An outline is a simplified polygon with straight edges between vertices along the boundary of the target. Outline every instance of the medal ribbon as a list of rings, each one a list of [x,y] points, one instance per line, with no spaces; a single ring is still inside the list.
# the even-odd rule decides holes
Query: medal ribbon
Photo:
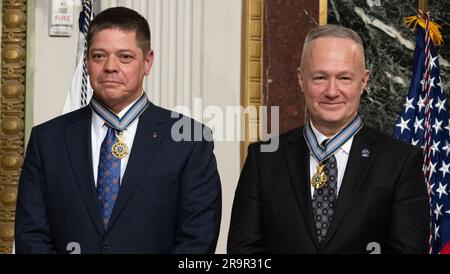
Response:
[[[326,160],[330,157],[344,144],[351,138],[358,133],[361,128],[363,127],[363,123],[360,117],[357,115],[349,125],[348,125],[340,132],[334,137],[323,147],[319,144],[309,122],[304,126],[303,134],[307,144],[315,159],[320,163]]]
[[[119,132],[121,132],[125,129],[143,113],[149,105],[150,103],[145,93],[142,94],[142,95],[125,114],[121,119],[114,113],[110,110],[93,94],[90,104],[90,106],[94,112],[98,114],[109,126]]]

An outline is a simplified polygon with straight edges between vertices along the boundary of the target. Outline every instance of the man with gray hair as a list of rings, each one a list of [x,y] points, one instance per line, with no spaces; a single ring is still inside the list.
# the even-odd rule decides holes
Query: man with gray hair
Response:
[[[310,31],[305,40],[298,78],[305,100],[309,118],[304,126],[281,135],[279,139],[280,146],[276,152],[266,153],[260,151],[261,142],[249,146],[247,159],[241,174],[235,196],[228,242],[228,252],[233,253],[426,253],[429,234],[429,209],[427,191],[422,171],[420,150],[378,132],[364,125],[358,111],[360,100],[368,81],[369,73],[365,66],[364,49],[361,39],[353,30],[335,25],[318,26]]]

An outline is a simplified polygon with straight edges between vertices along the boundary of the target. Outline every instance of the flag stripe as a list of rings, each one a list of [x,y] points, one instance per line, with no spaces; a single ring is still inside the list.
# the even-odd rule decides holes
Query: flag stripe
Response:
[[[423,170],[429,194],[431,223],[430,224],[429,252],[435,254],[443,251],[450,242],[450,209],[449,205],[450,179],[450,169],[450,159],[449,155],[450,147],[450,130],[447,99],[442,90],[442,86],[438,59],[433,42],[429,34],[431,21],[428,14],[423,14],[421,19],[425,21],[425,30],[417,23],[416,28],[416,47],[414,54],[413,75],[405,107],[399,115],[394,131],[394,137],[423,148],[423,155],[424,159]]]

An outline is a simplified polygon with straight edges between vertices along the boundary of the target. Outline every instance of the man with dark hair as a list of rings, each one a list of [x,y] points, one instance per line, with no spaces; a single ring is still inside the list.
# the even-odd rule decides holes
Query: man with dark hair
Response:
[[[151,35],[149,25],[147,20],[134,10],[121,7],[117,8],[112,8],[105,10],[95,17],[89,28],[87,35],[87,41],[88,47],[90,47],[94,36],[99,32],[106,29],[119,29],[127,31],[131,31],[136,33],[136,41],[139,48],[146,54],[151,50]]]
[[[33,128],[20,180],[16,216],[16,253],[65,253],[69,252],[92,253],[213,253],[217,242],[221,216],[221,187],[210,137],[206,136],[198,141],[174,138],[171,128],[179,119],[171,118],[171,112],[151,104],[143,90],[143,78],[150,73],[154,56],[150,46],[150,33],[147,21],[139,14],[129,8],[119,7],[106,10],[97,15],[91,23],[88,39],[88,55],[87,66],[94,94],[89,106],[57,118]],[[210,133],[205,127],[185,117],[193,127],[185,129],[194,136],[194,128]]]
[[[353,30],[335,25],[324,25],[311,30],[305,41],[298,77],[304,96],[309,118],[304,127],[295,129],[280,136],[278,150],[270,153],[261,152],[261,143],[250,145],[247,159],[241,174],[235,196],[228,240],[228,252],[233,253],[426,253],[429,234],[429,209],[427,191],[423,176],[420,151],[414,147],[384,135],[364,125],[358,114],[360,99],[368,82],[369,72],[365,66],[363,45],[360,38]]]

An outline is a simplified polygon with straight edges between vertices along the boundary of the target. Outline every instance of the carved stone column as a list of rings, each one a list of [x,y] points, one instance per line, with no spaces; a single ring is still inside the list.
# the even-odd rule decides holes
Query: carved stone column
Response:
[[[14,238],[14,224],[15,208],[17,196],[17,187],[24,156],[25,103],[26,55],[26,0],[3,0],[2,5],[2,16],[3,20],[2,39],[1,45],[2,49],[1,78],[1,98],[0,157],[0,253],[10,253],[12,250],[12,246]]]

